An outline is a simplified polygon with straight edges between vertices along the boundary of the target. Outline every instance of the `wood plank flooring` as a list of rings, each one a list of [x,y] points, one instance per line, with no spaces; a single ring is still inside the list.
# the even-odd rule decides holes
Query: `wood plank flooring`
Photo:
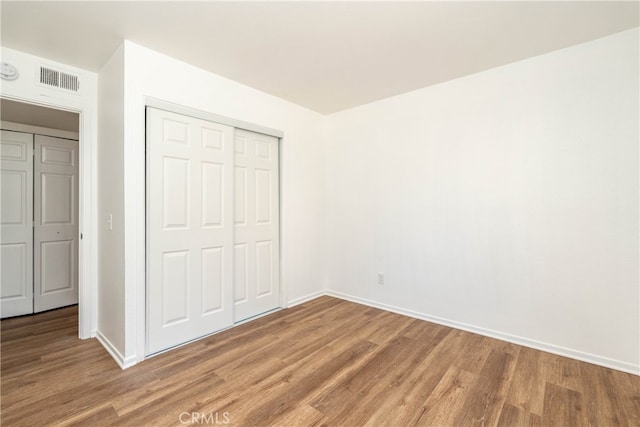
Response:
[[[32,316],[1,321],[1,422],[3,426],[84,425],[165,426],[196,425],[281,426],[498,426],[640,426],[640,377],[554,355],[333,298],[325,297],[276,313],[147,360],[123,372],[96,340],[77,340],[77,308],[71,307]]]

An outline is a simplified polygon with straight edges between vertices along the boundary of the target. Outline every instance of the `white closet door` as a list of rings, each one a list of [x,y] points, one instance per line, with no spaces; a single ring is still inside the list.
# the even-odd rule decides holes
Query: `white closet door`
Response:
[[[1,318],[31,313],[33,312],[33,150],[33,135],[2,130],[0,140],[0,271],[0,304]]]
[[[234,212],[235,218],[234,255],[234,321],[238,322],[274,309],[280,306],[279,257],[279,168],[278,138],[237,129],[235,133],[235,161]]]
[[[233,225],[233,128],[148,107],[147,112],[147,258],[147,353],[151,354],[203,336],[233,325]]]
[[[34,212],[34,313],[78,303],[78,146],[78,141],[52,137],[35,135]]]

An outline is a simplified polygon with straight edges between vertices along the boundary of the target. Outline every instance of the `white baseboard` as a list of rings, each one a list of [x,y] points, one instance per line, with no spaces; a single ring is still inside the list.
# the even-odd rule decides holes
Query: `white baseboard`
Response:
[[[95,337],[116,362],[123,370],[129,368],[137,363],[135,356],[124,358],[114,345],[111,343],[109,339],[104,336],[100,331],[96,331]]]
[[[331,290],[326,290],[326,295],[376,308],[408,316],[414,318],[466,331],[535,349],[617,370],[637,375],[640,375],[640,365],[633,364],[555,345],[472,325],[422,313],[354,296]]]
[[[640,376],[640,364],[634,364],[588,353],[560,346],[481,327],[451,320],[382,303],[332,290],[317,292],[289,301],[286,308],[290,308],[304,303],[325,295],[380,309],[414,318],[489,337],[558,355],[617,370]],[[124,358],[116,348],[100,331],[96,331],[95,337],[123,370],[138,363],[135,357]]]
[[[295,299],[288,302],[287,307],[288,308],[295,307],[293,306],[299,305],[317,298],[323,296],[327,295],[327,294],[324,290],[322,291],[314,292],[314,293],[301,297]]]

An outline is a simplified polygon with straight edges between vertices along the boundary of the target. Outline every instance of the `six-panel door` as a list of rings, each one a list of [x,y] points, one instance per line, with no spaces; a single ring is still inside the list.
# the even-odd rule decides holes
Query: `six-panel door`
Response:
[[[195,118],[147,107],[147,354],[152,354],[229,327],[234,323],[277,308],[280,304],[279,263],[279,204],[278,139]]]
[[[234,320],[238,322],[274,309],[280,306],[279,265],[279,169],[278,138],[252,132],[236,129],[235,133],[234,230]]]
[[[34,311],[37,312],[78,303],[78,157],[78,141],[39,135],[35,135],[34,176]]]
[[[0,295],[0,316],[4,317],[33,313],[33,151],[33,135],[29,134],[2,130],[0,140]]]
[[[233,319],[233,128],[160,110],[149,108],[147,112],[147,252],[148,259],[147,306],[147,353],[152,354],[211,333],[232,325]]]

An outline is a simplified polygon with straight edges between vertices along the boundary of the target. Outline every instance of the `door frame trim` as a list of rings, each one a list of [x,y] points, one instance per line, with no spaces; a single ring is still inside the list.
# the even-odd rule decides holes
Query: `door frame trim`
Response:
[[[3,93],[1,97],[5,99],[78,114],[79,130],[77,137],[79,146],[79,190],[78,247],[78,290],[79,294],[78,315],[78,332],[79,338],[84,339],[95,337],[97,328],[97,261],[98,257],[97,236],[96,184],[97,180],[97,144],[96,109],[82,101],[48,96],[45,102],[42,98],[37,98]]]
[[[66,131],[31,125],[28,125],[14,122],[4,121],[0,121],[0,126],[3,130],[7,130],[17,132],[30,133],[36,135],[48,136],[58,138],[75,140],[79,141],[79,132]]]
[[[192,108],[153,98],[147,97],[145,100],[145,107],[150,107],[170,112],[204,120],[245,130],[272,136],[281,139],[284,137],[284,132],[279,130],[227,117]]]

